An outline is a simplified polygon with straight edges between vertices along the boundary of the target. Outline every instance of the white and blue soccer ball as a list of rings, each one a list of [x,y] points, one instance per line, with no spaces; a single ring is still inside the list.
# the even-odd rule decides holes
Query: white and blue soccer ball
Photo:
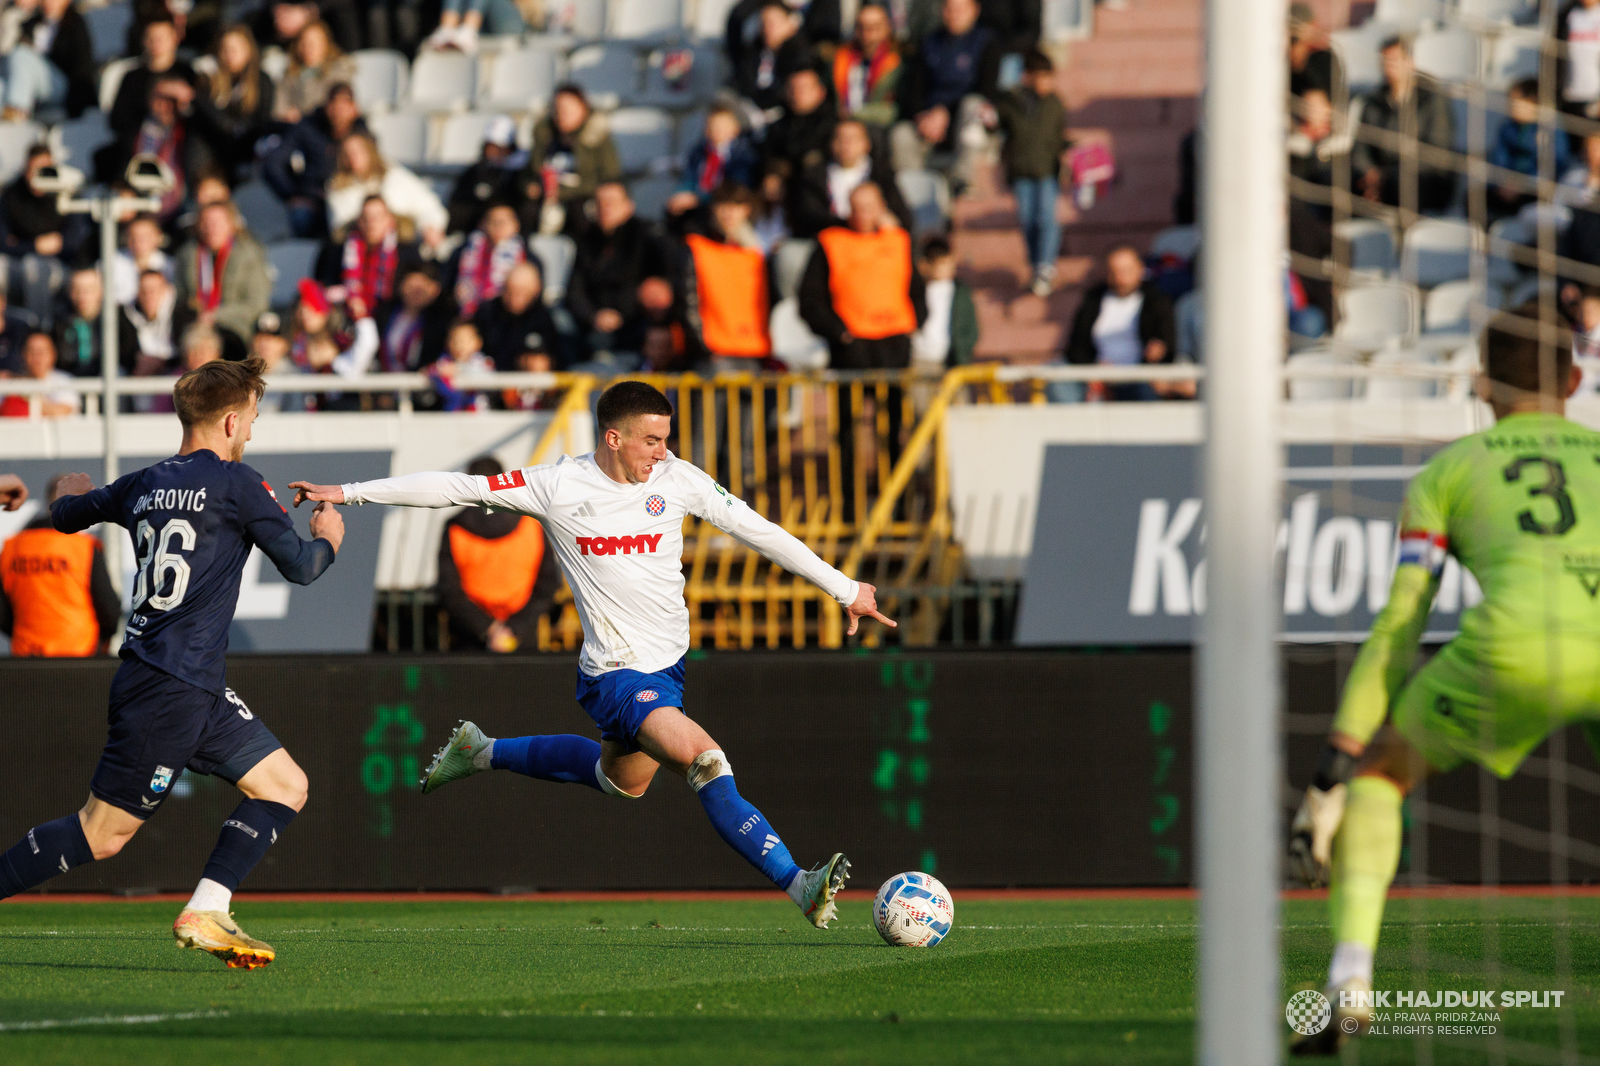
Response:
[[[877,893],[873,911],[874,924],[878,932],[890,946],[929,947],[936,945],[948,934],[953,924],[953,900],[944,885],[929,874],[918,872],[900,873],[886,881]]]

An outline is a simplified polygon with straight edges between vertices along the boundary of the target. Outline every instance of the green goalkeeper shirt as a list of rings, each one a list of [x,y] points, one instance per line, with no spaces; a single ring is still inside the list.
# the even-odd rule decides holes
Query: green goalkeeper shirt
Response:
[[[1565,672],[1600,669],[1600,434],[1554,414],[1526,413],[1506,417],[1490,430],[1460,439],[1436,455],[1409,485],[1400,520],[1400,551],[1390,596],[1352,668],[1333,728],[1366,744],[1385,720],[1393,700],[1410,672],[1448,554],[1473,574],[1484,593],[1483,601],[1463,612],[1457,642],[1495,670],[1516,670],[1519,663],[1544,665],[1539,649],[1555,638],[1579,637],[1578,648],[1593,648],[1582,663],[1566,661]]]

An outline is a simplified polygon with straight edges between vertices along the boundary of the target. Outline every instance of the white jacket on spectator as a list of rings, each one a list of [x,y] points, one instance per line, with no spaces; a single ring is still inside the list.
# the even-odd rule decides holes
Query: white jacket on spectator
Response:
[[[436,193],[423,181],[402,165],[389,163],[381,181],[361,181],[330,190],[327,200],[330,231],[337,232],[357,219],[367,196],[379,194],[396,217],[413,219],[420,237],[425,230],[438,230],[441,234],[447,229],[448,213]]]

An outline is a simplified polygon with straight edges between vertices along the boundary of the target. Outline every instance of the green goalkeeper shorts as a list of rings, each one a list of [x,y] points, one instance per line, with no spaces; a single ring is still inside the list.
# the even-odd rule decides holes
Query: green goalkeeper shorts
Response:
[[[1468,760],[1508,779],[1531,751],[1552,732],[1576,722],[1600,722],[1600,641],[1593,637],[1559,637],[1544,641],[1499,642],[1493,655],[1480,644],[1452,641],[1409,680],[1396,701],[1392,724],[1439,771],[1447,771]]]

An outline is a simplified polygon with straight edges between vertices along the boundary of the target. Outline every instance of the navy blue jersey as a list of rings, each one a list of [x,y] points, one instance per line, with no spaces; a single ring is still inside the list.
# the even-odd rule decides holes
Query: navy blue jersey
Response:
[[[225,461],[207,449],[165,460],[81,496],[62,497],[51,506],[54,526],[64,532],[77,532],[104,521],[122,526],[132,533],[136,557],[134,587],[121,655],[138,659],[185,682],[222,696],[228,633],[238,600],[241,572],[252,548],[259,545],[289,579],[304,584],[322,572],[333,557],[331,545],[320,539],[307,545],[295,532],[292,521],[258,473],[245,464]]]

